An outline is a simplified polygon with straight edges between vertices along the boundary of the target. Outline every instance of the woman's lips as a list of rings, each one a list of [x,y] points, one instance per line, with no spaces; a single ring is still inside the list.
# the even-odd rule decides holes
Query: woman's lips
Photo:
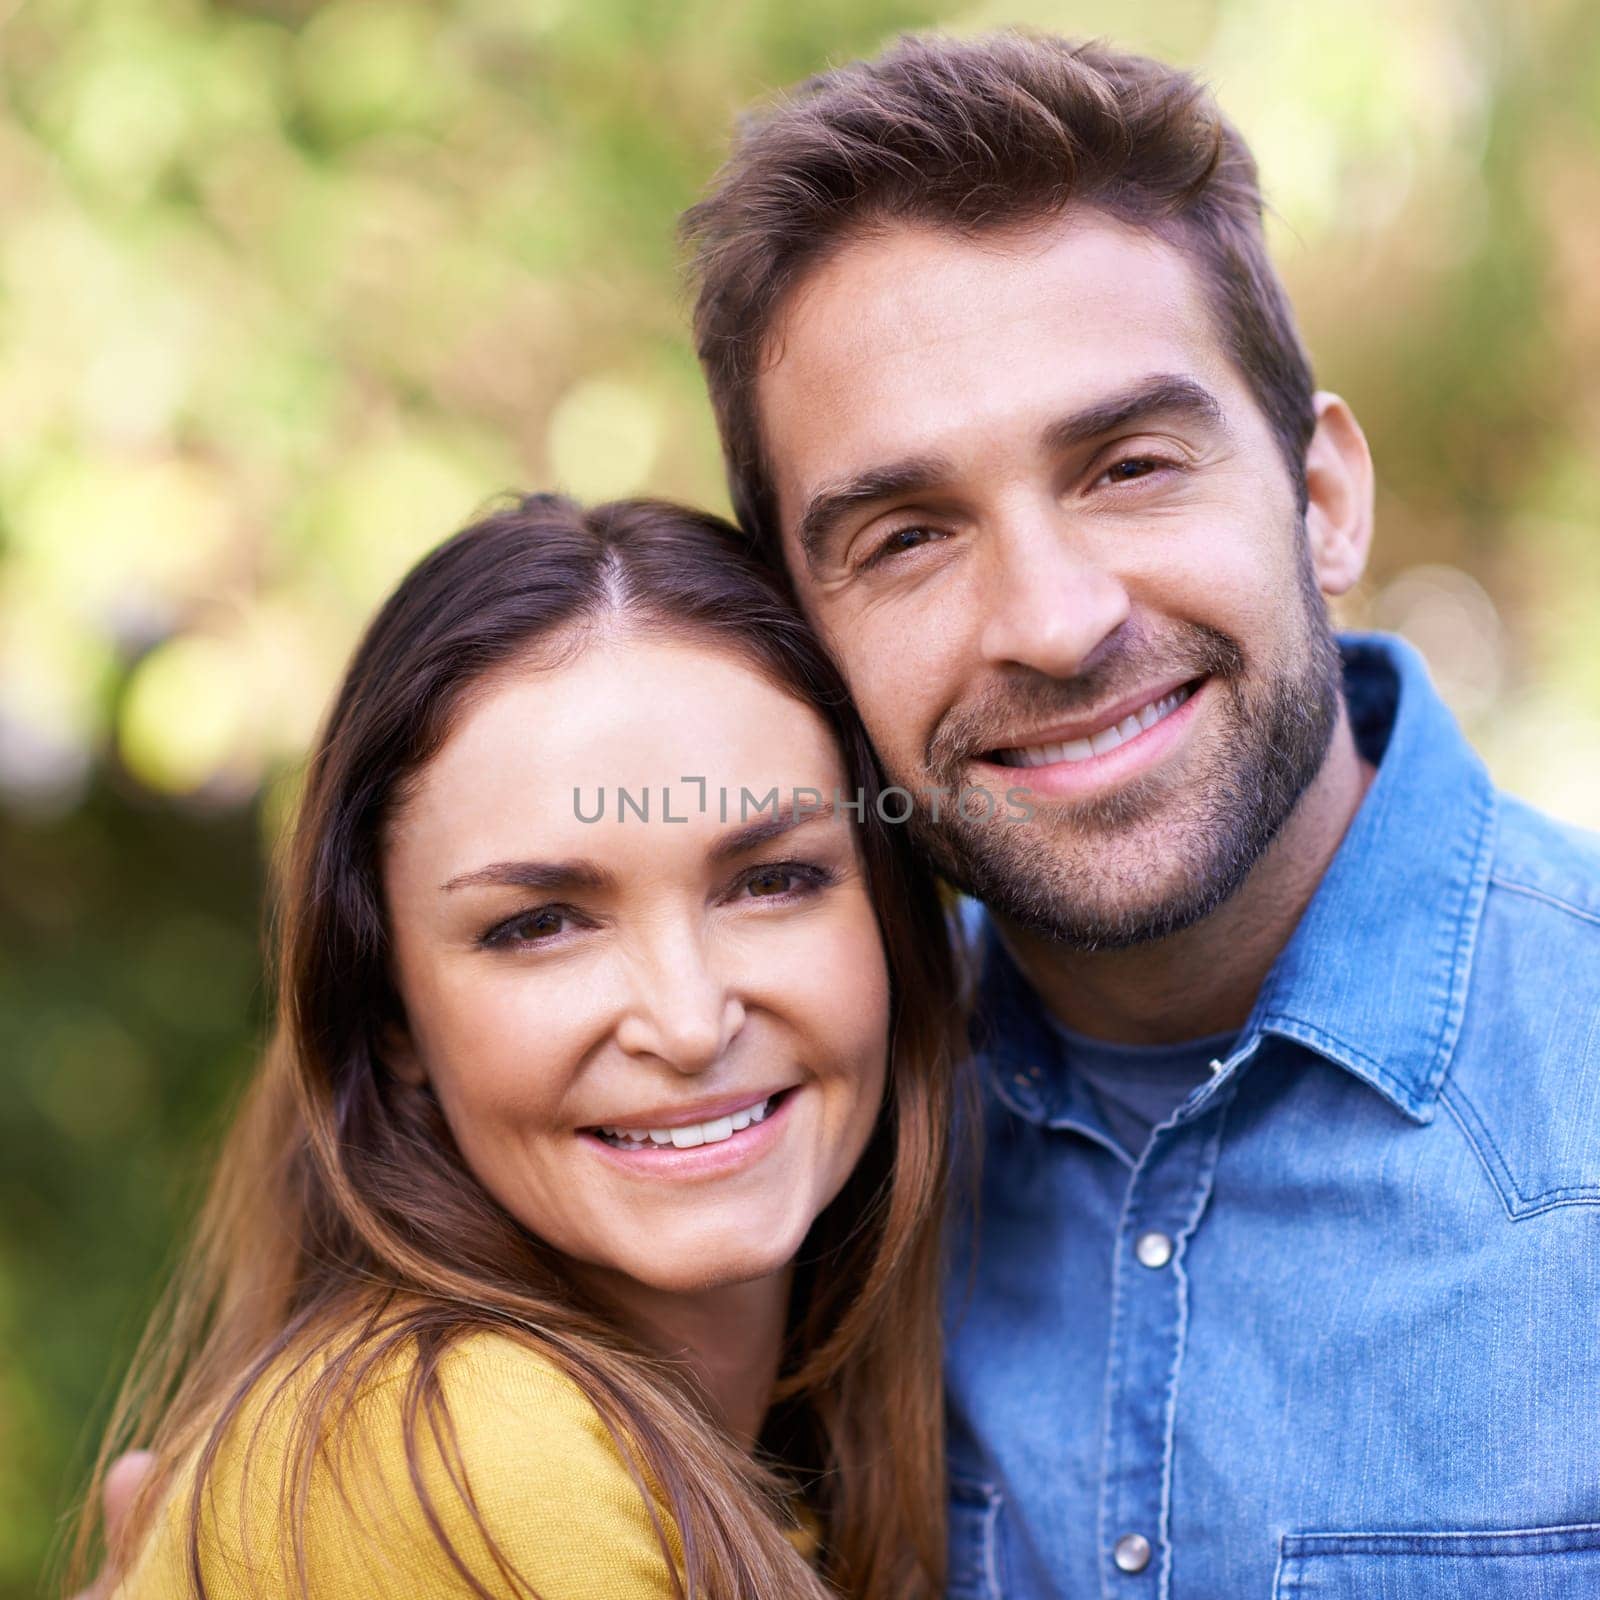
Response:
[[[752,1163],[773,1147],[782,1133],[798,1088],[776,1092],[766,1103],[765,1114],[724,1135],[697,1143],[658,1143],[652,1140],[624,1145],[603,1136],[598,1130],[586,1129],[579,1134],[600,1157],[618,1165],[619,1169],[639,1176],[686,1177],[722,1175]],[[674,1135],[686,1135],[707,1125],[702,1124],[670,1130]]]

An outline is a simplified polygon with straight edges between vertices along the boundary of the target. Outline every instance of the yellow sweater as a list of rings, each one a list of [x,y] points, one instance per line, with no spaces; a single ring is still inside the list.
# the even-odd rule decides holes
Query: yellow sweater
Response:
[[[440,1377],[471,1494],[502,1556],[529,1587],[518,1587],[499,1570],[449,1477],[445,1457],[435,1448],[425,1414],[419,1418],[416,1449],[435,1509],[452,1543],[478,1581],[494,1596],[538,1595],[539,1600],[666,1600],[678,1592],[644,1499],[593,1404],[552,1363],[509,1337],[478,1333],[441,1358]],[[360,1462],[336,1477],[324,1459],[313,1470],[304,1526],[309,1593],[318,1600],[453,1600],[475,1593],[428,1526],[407,1471],[403,1424],[404,1370],[393,1370],[365,1385],[352,1419],[332,1449],[335,1463],[359,1448]],[[290,1408],[272,1405],[250,1463],[249,1493],[241,1493],[242,1436],[263,1413],[258,1406],[223,1444],[202,1521],[201,1556],[209,1595],[215,1600],[274,1600],[299,1593],[279,1520],[280,1477]],[[177,1600],[192,1593],[187,1564],[187,1525],[192,1473],[180,1478],[113,1600]],[[679,1532],[658,1497],[656,1504],[674,1568],[682,1570]],[[809,1532],[793,1539],[802,1555],[812,1559],[815,1540]]]

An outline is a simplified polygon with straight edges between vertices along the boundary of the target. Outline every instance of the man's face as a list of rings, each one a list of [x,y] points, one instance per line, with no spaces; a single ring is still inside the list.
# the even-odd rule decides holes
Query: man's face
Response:
[[[919,807],[916,825],[927,848],[954,881],[1035,931],[1083,948],[1124,946],[1192,925],[1237,888],[1320,768],[1338,715],[1337,661],[1290,476],[1264,416],[1221,347],[1195,271],[1176,248],[1090,213],[977,240],[925,226],[895,226],[845,246],[805,279],[776,327],[756,398],[782,519],[785,558],[804,606],[842,664],[891,781],[912,790],[1030,788],[1037,812],[1024,822],[1005,806]]]

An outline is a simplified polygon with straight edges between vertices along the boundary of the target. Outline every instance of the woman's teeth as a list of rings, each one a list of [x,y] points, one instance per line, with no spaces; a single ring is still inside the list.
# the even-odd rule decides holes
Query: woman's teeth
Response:
[[[616,1127],[603,1127],[596,1130],[598,1136],[614,1147],[637,1150],[652,1146],[672,1146],[681,1150],[724,1141],[748,1127],[763,1121],[771,1109],[772,1101],[770,1096],[766,1101],[733,1114],[704,1123],[664,1129],[627,1129]]]
[[[1104,754],[1152,727],[1174,711],[1193,694],[1193,686],[1186,685],[1162,698],[1151,702],[1118,722],[1087,737],[1060,743],[996,751],[995,759],[1000,764],[1015,767],[1037,767],[1063,761],[1079,762]]]

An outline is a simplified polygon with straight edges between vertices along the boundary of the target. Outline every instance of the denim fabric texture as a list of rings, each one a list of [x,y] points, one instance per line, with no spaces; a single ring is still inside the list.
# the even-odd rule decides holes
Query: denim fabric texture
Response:
[[[1600,1596],[1600,842],[1497,791],[1432,686],[1420,657],[1400,640],[1367,635],[1341,638],[1352,726],[1378,775],[1228,1058],[1158,1127],[1131,1165],[1065,1060],[1065,1045],[976,907],[967,908],[983,960],[977,1038],[985,1079],[987,1135],[977,1231],[959,1232],[948,1301],[952,1600],[1574,1600]]]

